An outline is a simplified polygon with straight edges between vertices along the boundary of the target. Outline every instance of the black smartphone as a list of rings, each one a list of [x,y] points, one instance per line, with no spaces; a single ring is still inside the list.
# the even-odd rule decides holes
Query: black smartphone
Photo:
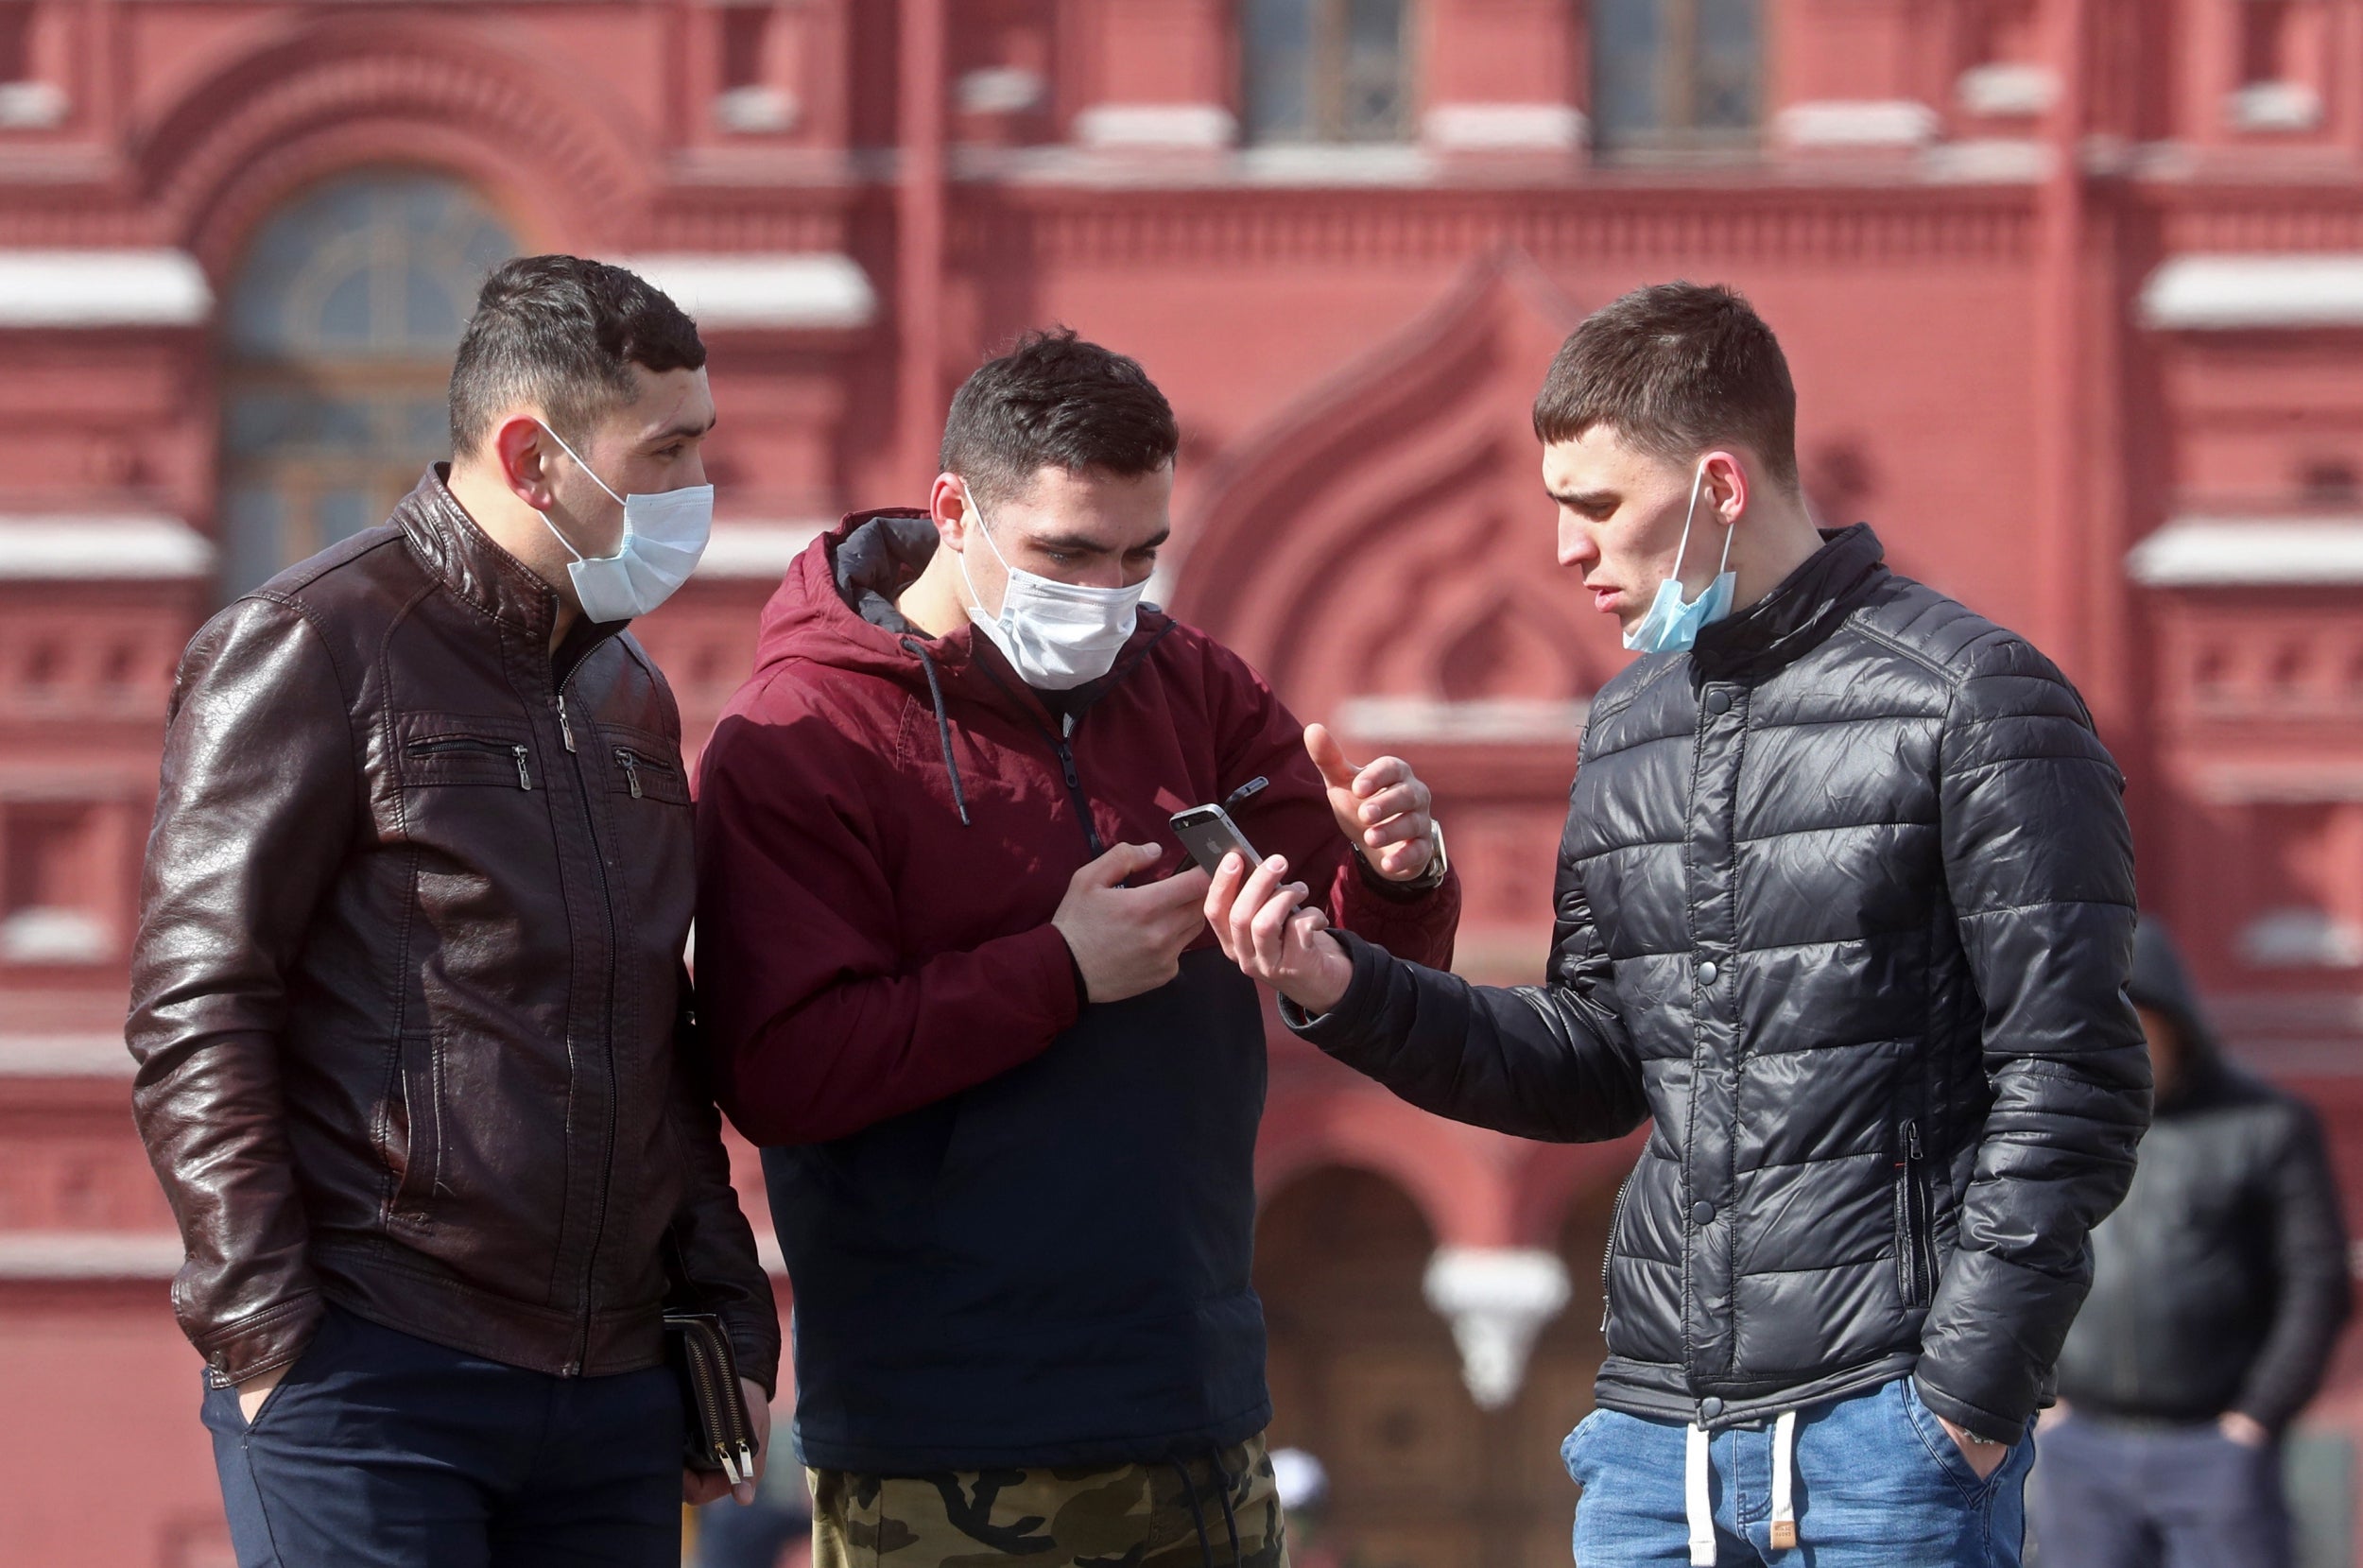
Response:
[[[1251,870],[1262,858],[1222,806],[1209,803],[1171,815],[1170,822],[1174,832],[1198,863],[1211,874],[1217,872],[1227,853],[1239,853]]]

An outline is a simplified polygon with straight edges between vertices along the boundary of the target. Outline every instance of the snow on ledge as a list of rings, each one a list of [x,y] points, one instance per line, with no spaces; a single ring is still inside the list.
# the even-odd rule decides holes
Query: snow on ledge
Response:
[[[1109,149],[1158,148],[1210,150],[1229,148],[1237,139],[1237,120],[1228,109],[1212,103],[1140,104],[1109,103],[1087,108],[1075,116],[1076,140],[1087,146]]]
[[[106,250],[0,249],[0,328],[95,328],[130,326],[191,326],[202,324],[211,315],[215,297],[196,258],[179,250]]]
[[[215,568],[213,544],[181,520],[163,515],[85,516],[66,515],[0,515],[0,581],[88,580],[186,580],[207,577]]]
[[[2363,584],[2363,515],[2333,518],[2268,520],[2197,517],[2175,518],[2139,543],[2128,556],[2129,577],[2147,587],[2304,586]]]
[[[179,1271],[186,1254],[177,1232],[60,1231],[0,1231],[0,1280],[43,1281],[169,1280]]]
[[[1940,129],[1940,118],[1930,106],[1913,99],[1890,100],[1832,100],[1796,103],[1781,111],[1776,120],[1781,142],[1793,148],[1920,147],[1935,140]]]
[[[850,256],[830,252],[705,253],[694,252],[652,252],[617,261],[667,294],[704,329],[838,329],[867,326],[876,315],[876,294],[865,271]]]
[[[2184,255],[2165,261],[2150,276],[2142,289],[2141,309],[2147,325],[2166,330],[2224,330],[2320,326],[2363,326],[2363,253],[2299,254],[2223,253]]]
[[[740,523],[717,522],[695,573],[700,578],[776,578],[784,575],[795,559],[833,524],[821,522]]]
[[[1585,145],[1588,129],[1585,115],[1572,105],[1547,102],[1449,102],[1433,105],[1422,118],[1424,140],[1437,147],[1457,151],[1573,150]]]

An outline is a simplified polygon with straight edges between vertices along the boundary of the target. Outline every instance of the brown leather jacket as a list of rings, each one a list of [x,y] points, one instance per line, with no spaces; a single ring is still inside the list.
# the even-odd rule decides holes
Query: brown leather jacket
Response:
[[[143,887],[127,1039],[138,1062],[134,1113],[188,1249],[172,1294],[180,1320],[218,1383],[235,1383],[294,1360],[330,1300],[366,1318],[505,1363],[562,1376],[631,1371],[662,1360],[661,1310],[670,1291],[692,1293],[727,1318],[744,1375],[772,1387],[780,1348],[774,1299],[731,1185],[713,1101],[677,1042],[689,1020],[681,957],[694,905],[690,800],[670,689],[643,649],[615,627],[578,624],[553,657],[554,593],[481,532],[431,472],[390,520],[284,574],[222,612],[191,643],[177,679]]]

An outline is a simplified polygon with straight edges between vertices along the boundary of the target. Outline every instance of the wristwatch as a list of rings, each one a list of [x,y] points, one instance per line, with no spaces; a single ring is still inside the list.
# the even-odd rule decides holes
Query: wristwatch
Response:
[[[1429,862],[1419,876],[1408,879],[1388,879],[1371,862],[1358,843],[1351,845],[1353,853],[1371,880],[1389,892],[1408,896],[1423,893],[1438,887],[1449,873],[1449,860],[1441,822],[1431,822],[1432,855]]]

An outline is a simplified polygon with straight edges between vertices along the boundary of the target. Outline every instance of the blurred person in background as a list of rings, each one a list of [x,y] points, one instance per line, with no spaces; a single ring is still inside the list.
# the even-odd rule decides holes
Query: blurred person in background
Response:
[[[663,1310],[681,1292],[725,1321],[760,1437],[780,1349],[777,1306],[730,1180],[717,1112],[688,1051],[684,947],[695,900],[689,803],[674,696],[626,624],[658,606],[699,560],[712,508],[699,447],[716,418],[696,326],[668,298],[625,269],[554,254],[509,261],[486,281],[457,353],[448,398],[454,461],[431,469],[388,521],[290,568],[215,616],[188,646],[172,698],[129,986],[134,1115],[187,1250],[171,1297],[204,1363],[204,1404],[237,1559],[246,1568],[433,1568],[562,1563],[678,1568],[683,1504],[717,1497],[725,1480],[685,1469],[681,1393],[664,1361]]]
[[[2347,1239],[2337,1182],[2311,1109],[2223,1059],[2166,928],[2147,915],[2138,928],[2130,994],[2147,1038],[2156,1087],[2155,1118],[2125,1203],[2094,1232],[2095,1284],[2061,1356],[2059,1417],[2044,1425],[2031,1504],[2036,1543],[2047,1568],[2286,1568],[2293,1551],[2280,1467],[2280,1436],[2319,1388],[2351,1304]]]
[[[1731,290],[1677,283],[1638,289],[1588,317],[1554,359],[1532,410],[1544,490],[1558,508],[1559,559],[1643,654],[1593,698],[1557,867],[1555,943],[1543,985],[1487,989],[1336,931],[1269,868],[1225,860],[1206,907],[1227,953],[1283,994],[1288,1026],[1417,1106],[1518,1136],[1578,1142],[1652,1129],[1612,1219],[1598,1404],[1561,1450],[1581,1492],[1573,1544],[1583,1568],[1812,1561],[1820,1568],[2008,1568],[2020,1560],[2032,1420],[2086,1284],[2086,1232],[2123,1195],[2148,1110],[2148,1073],[2126,984],[2136,912],[2122,778],[2068,681],[2029,643],[1889,568],[1869,526],[1818,532],[1796,476],[1796,391],[1772,330]]]
[[[1430,962],[1448,962],[1459,903],[1422,784],[1399,758],[1354,767],[1325,730],[1302,726],[1237,655],[1141,601],[1167,531],[1178,433],[1169,405],[1137,362],[1063,331],[1032,335],[974,373],[954,398],[927,507],[853,515],[802,554],[764,613],[755,671],[726,709],[704,753],[698,794],[699,1005],[726,1110],[764,1154],[773,1216],[795,1291],[796,1439],[814,1477],[817,1562],[924,1568],[996,1559],[1282,1568],[1287,1558],[1263,1430],[1271,1418],[1262,1310],[1251,1285],[1255,1146],[1267,1081],[1265,1010],[1253,987],[1214,948],[1199,905],[1207,884],[1173,834],[1173,812],[1228,800],[1250,840],[1287,858],[1332,919]]]

